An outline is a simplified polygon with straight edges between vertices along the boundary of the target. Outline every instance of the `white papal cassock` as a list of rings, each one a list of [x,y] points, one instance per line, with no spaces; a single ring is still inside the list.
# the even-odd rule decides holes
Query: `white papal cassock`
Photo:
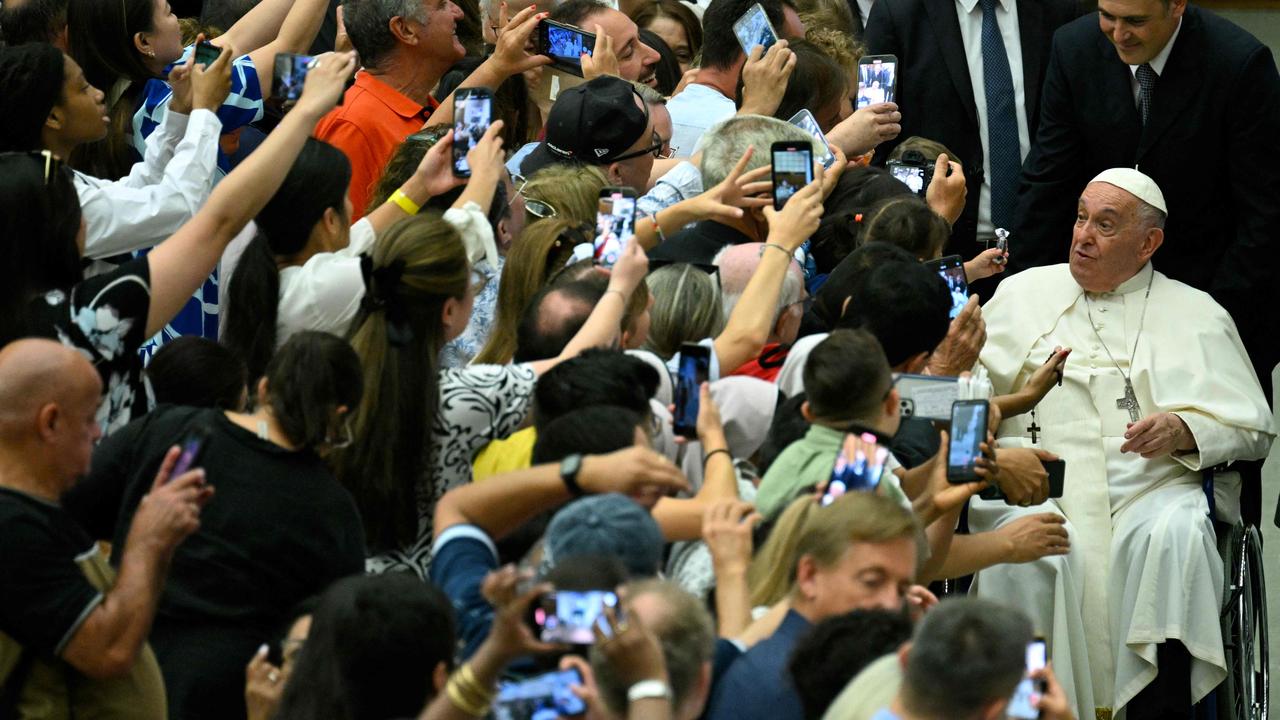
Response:
[[[1271,412],[1231,318],[1210,296],[1145,267],[1113,292],[1091,294],[1093,332],[1083,290],[1063,264],[1029,270],[1004,280],[984,309],[988,336],[981,358],[998,395],[1016,391],[1058,346],[1071,347],[1062,387],[1054,387],[1035,411],[1038,444],[1031,445],[1031,414],[1004,419],[999,431],[1000,447],[1040,447],[1060,455],[1067,462],[1064,497],[1025,509],[974,499],[969,520],[974,531],[991,530],[1026,514],[1056,512],[1066,516],[1072,547],[1070,554],[1021,565],[1001,565],[978,573],[974,593],[1021,606],[1050,643],[1055,670],[1082,718],[1093,718],[1098,707],[1120,709],[1156,676],[1156,644],[1172,638],[1183,642],[1193,657],[1189,701],[1196,702],[1224,678],[1226,670],[1218,618],[1223,574],[1199,471],[1228,461],[1265,458],[1274,435]],[[1130,416],[1117,407],[1137,338],[1131,378],[1143,416],[1172,411],[1184,420],[1196,438],[1198,453],[1150,459],[1119,451]],[[1149,281],[1152,287],[1144,324],[1141,318]]]

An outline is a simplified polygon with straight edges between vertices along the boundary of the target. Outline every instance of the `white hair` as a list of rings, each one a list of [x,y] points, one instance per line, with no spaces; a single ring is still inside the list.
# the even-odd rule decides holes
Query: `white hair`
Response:
[[[748,171],[771,164],[770,147],[775,142],[812,142],[812,137],[803,129],[776,118],[757,115],[738,115],[714,126],[705,134],[702,149],[701,173],[704,188],[712,188],[725,180],[748,147],[754,147],[755,151],[744,170]]]

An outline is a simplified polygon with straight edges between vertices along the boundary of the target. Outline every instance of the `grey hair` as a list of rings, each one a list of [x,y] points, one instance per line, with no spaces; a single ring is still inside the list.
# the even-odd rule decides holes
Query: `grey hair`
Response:
[[[789,266],[784,278],[779,296],[777,311],[774,318],[774,323],[788,307],[802,300],[802,284],[801,277],[804,273],[796,273],[793,266]],[[726,323],[746,288],[726,288],[722,282],[721,289],[721,299]],[[727,246],[716,253],[713,260],[713,265],[720,266],[722,257],[735,246]]]
[[[1136,217],[1145,227],[1149,229],[1153,228],[1164,229],[1167,218],[1167,213],[1152,205],[1143,200],[1139,199],[1136,210]]]
[[[756,149],[744,171],[767,166],[771,163],[770,148],[773,143],[782,141],[811,142],[812,138],[806,131],[776,118],[757,115],[738,115],[718,124],[707,131],[702,151],[701,173],[704,188],[712,188],[724,181],[749,146]]]
[[[343,0],[344,26],[363,64],[368,67],[375,67],[396,49],[398,41],[390,29],[389,25],[394,16],[425,23],[429,14],[421,0]]]
[[[660,92],[649,86],[632,80],[631,84],[644,103],[648,106],[667,105],[667,98],[663,96]]]
[[[679,349],[682,342],[696,342],[717,336],[722,330],[725,322],[716,278],[688,264],[673,264],[658,269],[648,275],[646,283],[655,303],[651,310],[651,323],[650,332],[644,348],[666,360],[671,358]]]
[[[1010,697],[1024,673],[1026,646],[1033,638],[1032,625],[1026,615],[1016,608],[979,598],[959,598],[944,601],[928,613],[917,627],[904,670],[901,696],[904,706],[913,716],[939,720],[978,717],[979,712],[992,703]]]

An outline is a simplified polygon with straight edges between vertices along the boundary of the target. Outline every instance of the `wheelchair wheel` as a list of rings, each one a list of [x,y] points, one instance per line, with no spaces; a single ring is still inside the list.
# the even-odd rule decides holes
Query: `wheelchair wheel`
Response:
[[[1225,568],[1226,591],[1222,614],[1222,620],[1228,675],[1219,698],[1223,717],[1232,720],[1267,720],[1269,708],[1269,664],[1267,610],[1260,535],[1255,527],[1238,525],[1232,529],[1227,547],[1229,562]]]

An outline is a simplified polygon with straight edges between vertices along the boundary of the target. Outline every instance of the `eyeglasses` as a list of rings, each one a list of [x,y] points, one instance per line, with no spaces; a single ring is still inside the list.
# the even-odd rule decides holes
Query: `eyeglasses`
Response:
[[[532,198],[525,194],[525,189],[528,183],[527,179],[521,175],[512,175],[512,180],[516,187],[516,194],[524,199],[526,210],[532,215],[540,219],[552,218],[558,216],[558,212],[555,207],[544,201]]]
[[[650,154],[656,159],[661,159],[664,157],[662,153],[662,148],[665,143],[655,130],[651,137],[653,145],[644,149],[621,155],[613,159],[613,163],[642,156],[646,154]],[[673,147],[672,152],[675,152]]]
[[[671,159],[675,157],[679,149],[679,146],[670,145],[667,151],[655,153],[655,159]]]

